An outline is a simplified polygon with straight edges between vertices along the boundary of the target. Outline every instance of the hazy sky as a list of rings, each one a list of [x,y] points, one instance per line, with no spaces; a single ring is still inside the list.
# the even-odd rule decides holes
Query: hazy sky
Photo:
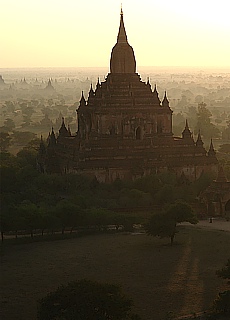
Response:
[[[108,67],[111,49],[116,42],[119,24],[121,0],[0,0],[0,68],[24,67]],[[134,49],[138,66],[214,66],[219,67],[230,66],[230,0],[122,0],[125,25],[129,43]]]

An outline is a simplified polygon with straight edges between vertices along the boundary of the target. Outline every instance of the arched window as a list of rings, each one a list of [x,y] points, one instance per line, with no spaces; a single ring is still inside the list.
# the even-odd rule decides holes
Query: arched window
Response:
[[[230,212],[230,199],[226,202],[225,206],[225,210],[226,212]]]
[[[136,135],[135,135],[137,140],[141,140],[142,138],[142,132],[141,127],[137,127],[136,131]]]
[[[162,128],[162,122],[160,121],[158,121],[157,126],[157,133],[162,133],[163,129]]]
[[[109,129],[110,135],[115,135],[116,133],[115,127],[113,124]]]

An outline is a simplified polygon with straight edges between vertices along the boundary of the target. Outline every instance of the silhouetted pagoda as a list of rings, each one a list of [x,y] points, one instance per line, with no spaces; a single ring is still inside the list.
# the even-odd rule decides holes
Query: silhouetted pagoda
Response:
[[[57,138],[52,130],[48,140],[48,145],[44,154],[44,143],[41,142],[42,146],[38,161],[43,171],[64,173],[71,172],[94,176],[100,181],[111,182],[118,178],[123,179],[135,179],[153,173],[169,170],[174,172],[179,176],[184,175],[191,180],[197,179],[203,172],[212,171],[217,172],[217,159],[211,142],[208,154],[204,148],[200,133],[195,143],[187,121],[181,137],[174,137],[172,131],[172,114],[166,92],[162,101],[160,101],[156,87],[152,90],[149,80],[145,84],[136,72],[136,63],[133,49],[128,42],[123,19],[123,13],[121,10],[120,25],[116,43],[111,52],[110,71],[103,83],[98,80],[95,90],[91,87],[86,101],[83,93],[77,110],[78,130],[74,136],[65,126],[64,119]]]

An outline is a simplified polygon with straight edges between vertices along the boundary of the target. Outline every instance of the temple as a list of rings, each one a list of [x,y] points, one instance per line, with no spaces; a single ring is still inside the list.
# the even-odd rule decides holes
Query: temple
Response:
[[[72,172],[96,177],[100,181],[109,183],[117,179],[135,179],[153,173],[165,171],[175,172],[179,177],[184,176],[190,180],[195,180],[204,172],[218,172],[218,163],[213,145],[211,140],[209,151],[205,150],[200,133],[199,133],[195,142],[187,120],[181,137],[174,137],[172,130],[172,114],[166,92],[162,101],[160,101],[156,84],[153,90],[149,81],[143,82],[136,70],[136,62],[133,48],[129,45],[124,24],[123,14],[121,10],[120,19],[120,24],[116,43],[111,52],[110,65],[110,72],[103,82],[98,81],[94,89],[91,84],[87,99],[82,94],[77,111],[77,133],[72,134],[65,124],[64,119],[57,135],[53,131],[49,134],[47,147],[42,139],[38,160],[39,168],[44,172],[68,173]]]

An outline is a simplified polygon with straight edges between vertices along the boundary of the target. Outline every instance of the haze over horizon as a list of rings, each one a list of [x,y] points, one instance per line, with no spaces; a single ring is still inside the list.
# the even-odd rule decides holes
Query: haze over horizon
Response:
[[[3,0],[1,7],[2,16],[0,24],[2,32],[0,38],[2,46],[0,53],[0,68],[81,67],[109,67],[111,49],[115,45],[118,31],[120,15],[120,0],[100,0],[96,1],[92,0],[64,0],[57,1],[51,0],[42,0],[38,2],[34,0]],[[229,39],[230,29],[230,20],[228,16],[230,7],[229,1],[221,0],[217,3],[213,1],[198,1],[166,0],[160,2],[148,0],[139,1],[123,0],[124,20],[129,43],[133,47],[138,67],[152,66],[191,67],[205,68],[209,67],[230,69],[230,43]]]

